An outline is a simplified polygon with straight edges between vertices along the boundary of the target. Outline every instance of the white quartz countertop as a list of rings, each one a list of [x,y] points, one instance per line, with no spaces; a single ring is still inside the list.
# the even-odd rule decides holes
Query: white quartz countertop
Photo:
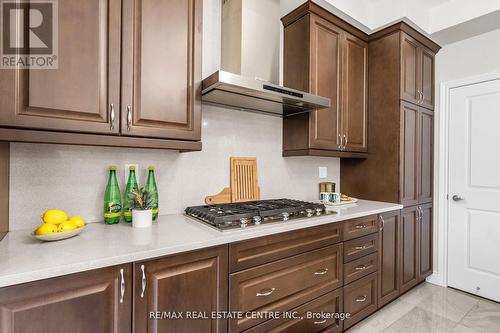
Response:
[[[360,200],[356,203],[328,209],[338,212],[335,214],[280,222],[230,231],[221,232],[186,216],[180,215],[162,215],[152,228],[144,230],[132,228],[130,224],[122,223],[115,225],[106,225],[102,223],[89,223],[81,234],[72,238],[55,242],[40,242],[31,235],[32,230],[11,231],[0,243],[0,287],[12,285],[115,265],[137,261],[199,249],[299,229],[400,209],[404,206],[397,204]]]

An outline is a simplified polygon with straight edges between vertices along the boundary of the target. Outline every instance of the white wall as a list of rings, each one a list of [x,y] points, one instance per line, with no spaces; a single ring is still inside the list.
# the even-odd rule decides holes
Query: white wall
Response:
[[[156,165],[161,214],[181,213],[186,206],[202,204],[205,196],[217,193],[229,184],[229,156],[256,156],[258,160],[258,176],[263,199],[286,197],[307,200],[317,200],[319,166],[328,166],[328,180],[339,182],[339,160],[335,158],[285,158],[281,157],[282,141],[282,119],[274,117],[213,107],[204,105],[202,135],[203,151],[181,154],[175,151],[74,146],[11,143],[10,204],[10,226],[12,230],[35,227],[39,222],[39,216],[45,209],[57,207],[82,216],[90,222],[101,221],[103,196],[108,174],[107,168],[111,163],[119,166],[118,176],[123,190],[125,179],[124,163],[139,163],[141,168],[140,183],[145,181],[145,168],[149,165]],[[220,0],[204,0],[203,64],[203,77],[208,76],[220,67]]]
[[[452,44],[447,45],[440,50],[436,57],[436,67],[435,80],[436,84],[435,137],[435,170],[434,174],[438,175],[439,166],[444,164],[444,156],[440,152],[440,138],[439,140],[440,129],[448,126],[441,120],[440,99],[440,84],[442,83],[493,72],[500,72],[500,34],[500,30],[495,30],[488,33],[468,39]],[[444,263],[442,254],[446,244],[442,238],[444,230],[440,230],[443,216],[442,211],[447,203],[445,197],[438,196],[440,179],[436,178],[435,180],[434,231],[434,269],[435,273],[431,281],[438,283],[446,283],[446,280],[442,280],[443,276]]]

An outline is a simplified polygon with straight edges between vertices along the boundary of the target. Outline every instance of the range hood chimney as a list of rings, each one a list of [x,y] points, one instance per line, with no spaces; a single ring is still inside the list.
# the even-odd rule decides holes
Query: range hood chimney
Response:
[[[232,108],[281,116],[287,116],[330,107],[330,99],[288,88],[279,85],[280,31],[280,0],[223,0],[222,9],[222,28],[221,69],[202,81],[202,98],[204,102],[221,105]]]

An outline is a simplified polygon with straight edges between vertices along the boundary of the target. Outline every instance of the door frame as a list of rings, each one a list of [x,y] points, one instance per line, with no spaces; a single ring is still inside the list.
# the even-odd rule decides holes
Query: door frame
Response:
[[[449,162],[450,108],[450,94],[453,89],[496,80],[500,80],[500,72],[491,72],[488,73],[440,83],[439,98],[439,108],[437,112],[435,131],[435,147],[434,158],[436,162],[434,168],[435,176],[434,189],[437,194],[434,198],[434,222],[434,235],[433,246],[435,252],[433,274],[427,278],[427,282],[443,286],[448,286],[448,226],[450,203],[448,199],[449,193],[449,174],[447,171],[449,166]]]

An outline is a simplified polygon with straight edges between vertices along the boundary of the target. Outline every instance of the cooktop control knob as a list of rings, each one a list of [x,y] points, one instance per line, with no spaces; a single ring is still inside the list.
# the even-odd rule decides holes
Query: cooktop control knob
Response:
[[[312,217],[314,212],[312,209],[306,209],[307,218],[308,217]]]
[[[283,221],[288,221],[290,216],[290,214],[286,212],[285,212],[281,213],[281,214],[283,218]]]
[[[240,228],[244,228],[248,225],[249,221],[249,219],[247,218],[242,218],[238,221],[240,221]]]
[[[255,225],[260,225],[262,220],[263,219],[259,216],[255,216],[252,218]]]

